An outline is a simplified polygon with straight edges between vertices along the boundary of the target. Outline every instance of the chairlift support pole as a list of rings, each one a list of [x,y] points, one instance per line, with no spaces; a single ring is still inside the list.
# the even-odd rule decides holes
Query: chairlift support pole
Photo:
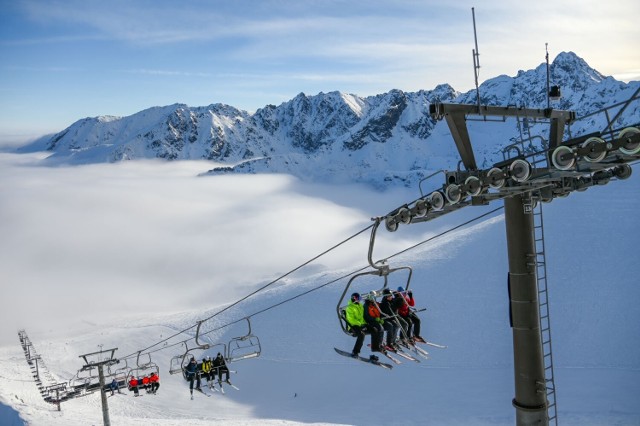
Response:
[[[505,220],[509,270],[509,288],[513,341],[515,396],[512,402],[516,410],[516,425],[521,426],[536,425],[549,426],[547,409],[546,388],[543,354],[540,328],[538,295],[536,275],[535,255],[535,236],[530,191],[504,198]],[[534,119],[548,120],[550,124],[549,147],[557,147],[562,140],[565,126],[575,119],[575,113],[571,111],[506,107],[464,105],[438,103],[429,105],[431,116],[437,119],[445,118],[461,157],[462,162],[467,170],[476,170],[476,165],[473,150],[466,125],[466,119],[468,115],[508,117],[526,117]]]
[[[85,361],[85,365],[81,370],[85,370],[97,367],[99,375],[99,379],[103,418],[103,422],[104,426],[111,426],[109,415],[107,399],[105,391],[105,381],[103,369],[104,365],[111,365],[119,362],[119,359],[114,358],[114,354],[117,349],[116,348],[106,350],[82,355],[78,356]],[[95,361],[91,361],[94,357],[98,357]],[[107,357],[103,358],[103,354],[107,354]]]
[[[516,425],[548,425],[544,365],[540,329],[538,294],[535,262],[530,261],[535,253],[533,215],[525,208],[531,205],[530,194],[522,194],[504,199],[506,233],[509,269],[509,288],[513,343],[515,390],[515,397],[512,402],[516,410]]]

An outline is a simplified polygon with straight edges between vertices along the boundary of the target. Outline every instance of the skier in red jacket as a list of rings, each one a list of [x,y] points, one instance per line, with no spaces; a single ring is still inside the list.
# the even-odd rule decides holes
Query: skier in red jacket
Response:
[[[415,312],[410,309],[410,308],[415,306],[415,301],[411,290],[405,292],[403,287],[399,286],[394,297],[403,299],[405,303],[399,304],[398,313],[407,323],[407,336],[410,340],[425,343],[425,340],[420,336],[421,326],[421,321]]]
[[[128,384],[129,390],[134,392],[134,396],[139,396],[138,385],[138,381],[136,377],[134,376],[132,376]]]

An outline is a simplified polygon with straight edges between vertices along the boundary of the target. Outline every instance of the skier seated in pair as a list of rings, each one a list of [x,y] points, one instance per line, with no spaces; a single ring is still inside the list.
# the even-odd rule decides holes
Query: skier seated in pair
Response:
[[[406,332],[406,336],[411,343],[416,342],[427,343],[420,335],[421,327],[421,321],[415,312],[410,309],[410,308],[415,306],[415,301],[411,290],[405,292],[403,287],[398,287],[394,297],[399,300],[398,305],[399,305],[398,312],[399,316],[407,323]]]
[[[358,357],[364,342],[365,335],[365,331],[368,331],[367,324],[364,318],[364,307],[359,303],[360,299],[360,293],[353,293],[345,310],[345,318],[349,331],[357,338],[351,354],[352,357]],[[380,358],[372,354],[370,357],[371,360],[376,361]],[[372,347],[373,345],[373,332],[372,334]]]
[[[226,383],[230,384],[229,376],[230,372],[226,364],[224,357],[218,352],[216,357],[213,361],[212,366],[214,372],[217,368],[218,376],[218,382],[221,383],[222,381],[222,374],[224,373],[226,377]]]

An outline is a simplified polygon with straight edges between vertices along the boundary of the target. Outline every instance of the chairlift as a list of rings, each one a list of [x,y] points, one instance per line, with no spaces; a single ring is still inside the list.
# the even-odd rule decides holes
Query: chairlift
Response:
[[[180,373],[185,380],[189,380],[186,374],[186,367],[192,358],[200,361],[208,351],[215,352],[217,347],[222,347],[217,351],[226,355],[227,350],[227,346],[223,343],[199,345],[189,348],[186,342],[183,342],[185,346],[185,353],[174,356],[170,361],[170,365],[169,372],[171,375]]]
[[[69,388],[78,393],[83,394],[89,393],[94,391],[99,390],[100,385],[98,367],[91,367],[89,368],[84,368],[79,370],[74,377],[69,380]]]
[[[258,357],[261,352],[261,345],[258,337],[252,333],[250,317],[245,318],[248,325],[248,331],[246,335],[232,338],[229,342],[226,355],[227,362],[231,362],[236,361]]]
[[[159,368],[157,364],[152,361],[150,352],[144,353],[138,352],[136,360],[136,366],[129,369],[129,372],[126,377],[127,383],[134,377],[139,378],[150,375],[152,372],[159,376]],[[140,355],[144,355],[142,359]]]
[[[175,356],[171,358],[170,363],[169,372],[171,375],[183,372],[183,369],[186,364],[183,364],[186,357],[189,352],[189,349],[185,341],[184,343],[186,350],[184,353]]]
[[[202,320],[197,323],[195,342],[196,346],[189,348],[187,341],[183,342],[185,349],[185,353],[174,356],[170,361],[169,373],[172,375],[174,374],[181,373],[186,380],[186,375],[184,371],[191,358],[192,357],[196,358],[195,351],[203,351],[211,348],[210,344],[200,342],[200,329],[204,320]]]
[[[112,377],[118,379],[119,381],[122,377],[123,381],[128,376],[131,369],[128,365],[127,359],[121,359],[120,362],[124,362],[124,366],[118,366],[118,364],[108,364],[107,369],[106,377]]]
[[[341,328],[345,334],[352,335],[348,328],[345,315],[345,311],[348,302],[345,304],[345,297],[354,284],[361,286],[363,283],[363,279],[370,276],[382,278],[382,282],[378,279],[373,279],[379,283],[368,286],[374,289],[361,295],[364,298],[370,296],[377,297],[382,295],[384,289],[389,288],[389,275],[403,271],[407,272],[406,277],[401,281],[405,290],[409,290],[412,274],[412,268],[407,266],[402,266],[394,268],[390,268],[384,261],[373,262],[373,250],[376,233],[381,221],[381,218],[376,218],[371,234],[368,253],[368,261],[373,270],[363,272],[353,275],[345,287],[338,302],[336,309],[337,314]],[[402,274],[396,274],[397,277]]]

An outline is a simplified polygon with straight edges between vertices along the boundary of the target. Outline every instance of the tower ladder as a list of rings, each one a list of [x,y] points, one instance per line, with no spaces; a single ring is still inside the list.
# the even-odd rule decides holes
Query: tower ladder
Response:
[[[556,393],[553,363],[551,335],[551,328],[547,279],[547,273],[545,252],[544,231],[542,209],[542,204],[539,200],[533,208],[535,251],[535,263],[537,280],[540,324],[541,340],[542,344],[545,379],[544,388],[547,398],[547,412],[549,423],[557,426],[557,416]]]

